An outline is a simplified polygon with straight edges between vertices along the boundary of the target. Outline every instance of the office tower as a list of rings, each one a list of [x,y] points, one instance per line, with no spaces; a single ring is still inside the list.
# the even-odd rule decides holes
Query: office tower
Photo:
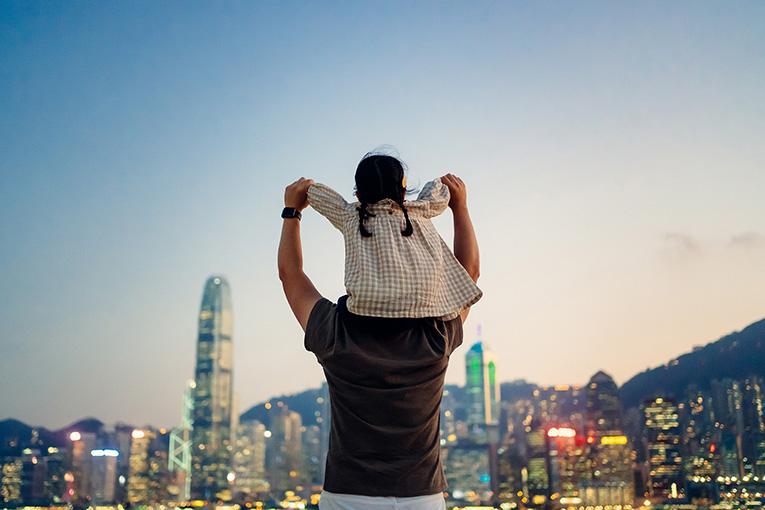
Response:
[[[491,487],[491,479],[489,450],[487,446],[468,442],[463,442],[442,447],[441,457],[448,486],[448,493],[453,500],[466,502],[475,505],[487,504],[491,503],[495,495]]]
[[[103,449],[99,448],[91,451],[92,463],[91,488],[90,492],[91,498],[91,502],[96,505],[112,504],[116,502],[116,494],[119,452],[114,449]]]
[[[143,430],[137,429],[132,432],[132,440],[130,445],[129,460],[128,493],[128,500],[131,505],[144,505],[149,503],[150,499],[150,470],[151,440],[155,437],[154,433],[148,430]]]
[[[227,477],[231,471],[232,363],[232,312],[230,288],[226,280],[219,276],[213,276],[206,281],[199,318],[199,330],[195,376],[192,445],[192,476],[191,491],[193,500],[230,500],[230,494]]]
[[[266,464],[270,485],[271,494],[281,500],[287,491],[297,492],[304,489],[304,472],[302,450],[302,437],[303,429],[301,416],[297,413],[288,409],[283,403],[279,402],[278,407],[271,415],[270,435],[267,439],[266,454]]]
[[[676,496],[682,489],[683,483],[683,473],[682,459],[680,451],[681,441],[678,414],[678,407],[673,399],[658,398],[651,400],[646,400],[643,405],[645,442],[648,465],[650,472],[650,496],[663,499]]]
[[[22,491],[23,463],[22,458],[17,456],[9,456],[7,457],[0,457],[0,501],[3,505],[3,508],[21,506],[22,502]]]
[[[264,494],[268,489],[268,484],[265,478],[265,439],[266,427],[258,421],[240,423],[236,430],[236,438],[234,446],[233,469],[235,474],[234,489],[234,496],[237,501],[252,501],[258,499],[258,494]]]
[[[627,437],[622,434],[621,406],[619,400],[618,388],[612,378],[604,372],[600,371],[591,378],[586,389],[586,413],[588,454],[581,478],[583,506],[631,505],[634,501],[634,483],[631,454],[632,450]]]
[[[91,452],[95,447],[97,434],[92,432],[86,432],[72,431],[69,437],[71,446],[70,461],[72,468],[72,476],[70,492],[71,501],[76,504],[83,504],[89,500],[90,488],[90,481],[92,469],[92,459]]]
[[[480,340],[470,348],[466,355],[466,385],[468,404],[468,411],[467,422],[469,439],[478,444],[485,444],[490,442],[489,432],[492,425],[496,430],[499,420],[499,410],[500,388],[496,372],[496,361],[494,356]]]
[[[583,458],[585,450],[584,438],[571,427],[553,427],[546,430],[546,436],[547,468],[549,484],[549,491],[551,499],[559,499],[562,504],[577,504],[581,503],[579,488],[579,474],[580,462]]]
[[[744,430],[742,441],[742,448],[744,459],[744,468],[745,474],[761,477],[765,476],[765,380],[759,376],[750,376],[744,382],[743,400]]]

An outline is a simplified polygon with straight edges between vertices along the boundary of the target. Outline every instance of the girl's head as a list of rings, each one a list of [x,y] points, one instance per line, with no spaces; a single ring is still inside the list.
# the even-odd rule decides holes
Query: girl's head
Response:
[[[393,156],[369,153],[362,159],[357,168],[355,176],[356,188],[356,194],[361,204],[359,208],[359,227],[361,235],[365,237],[371,237],[372,233],[367,230],[364,223],[372,214],[367,211],[367,206],[378,202],[386,198],[391,199],[399,205],[404,213],[406,223],[401,235],[409,236],[414,232],[404,202],[407,190],[404,164]]]
[[[372,204],[386,198],[402,204],[406,193],[406,181],[404,165],[397,158],[388,155],[370,154],[365,156],[358,165],[355,176],[357,197],[361,203]]]

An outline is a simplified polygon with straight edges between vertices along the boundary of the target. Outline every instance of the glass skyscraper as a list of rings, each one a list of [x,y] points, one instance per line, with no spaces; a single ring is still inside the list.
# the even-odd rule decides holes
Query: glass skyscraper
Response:
[[[206,281],[199,318],[199,330],[195,376],[192,446],[192,476],[191,491],[193,499],[225,501],[231,499],[227,476],[232,470],[231,462],[232,452],[231,438],[232,396],[232,311],[230,287],[225,279],[219,276],[213,276]]]
[[[498,424],[499,418],[499,404],[500,394],[499,383],[496,376],[496,364],[495,357],[480,340],[470,348],[466,355],[466,387],[469,407],[467,421],[469,438],[476,443],[487,443],[489,439],[489,427]]]

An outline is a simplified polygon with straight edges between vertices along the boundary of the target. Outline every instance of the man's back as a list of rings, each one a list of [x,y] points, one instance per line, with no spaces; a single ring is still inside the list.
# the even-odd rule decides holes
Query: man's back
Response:
[[[346,311],[342,297],[337,306],[325,299],[317,301],[306,326],[305,348],[314,353],[324,369],[330,391],[332,422],[324,489],[331,492],[375,496],[411,497],[442,492],[446,486],[440,462],[440,404],[449,356],[462,342],[462,325],[459,317],[449,322],[431,318],[421,319],[385,319],[353,315]]]

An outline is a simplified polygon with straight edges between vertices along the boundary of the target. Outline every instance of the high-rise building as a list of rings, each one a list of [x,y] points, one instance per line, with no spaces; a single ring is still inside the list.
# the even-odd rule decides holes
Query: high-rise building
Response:
[[[483,444],[490,442],[489,433],[490,427],[498,427],[499,415],[500,388],[496,372],[496,360],[494,354],[480,341],[473,345],[466,354],[466,385],[468,404],[468,413],[467,420],[469,439],[476,443]]]
[[[622,434],[622,422],[618,388],[612,377],[601,371],[593,376],[588,384],[586,392],[586,441],[588,445],[587,459],[581,474],[582,499],[585,506],[632,505],[634,501],[634,481],[632,463],[632,449],[627,437]]]
[[[304,488],[305,470],[303,465],[302,442],[303,429],[301,416],[296,412],[289,410],[281,401],[275,411],[271,414],[270,433],[266,447],[266,465],[271,493],[279,499],[283,498],[287,491],[299,492]]]
[[[643,405],[645,439],[650,477],[650,494],[656,498],[666,498],[676,496],[682,490],[683,482],[683,467],[680,449],[681,443],[678,407],[673,399],[663,398],[657,398],[650,400],[646,400]]]
[[[231,471],[232,361],[232,334],[233,324],[230,286],[223,277],[213,276],[206,281],[199,318],[199,330],[195,376],[192,445],[192,481],[191,486],[192,498],[203,500],[229,500],[231,496],[227,477]]]
[[[234,448],[233,467],[235,473],[234,490],[237,501],[245,500],[249,501],[256,499],[258,495],[267,492],[268,488],[265,473],[265,440],[266,426],[256,420],[250,422],[240,423],[237,428]]]

